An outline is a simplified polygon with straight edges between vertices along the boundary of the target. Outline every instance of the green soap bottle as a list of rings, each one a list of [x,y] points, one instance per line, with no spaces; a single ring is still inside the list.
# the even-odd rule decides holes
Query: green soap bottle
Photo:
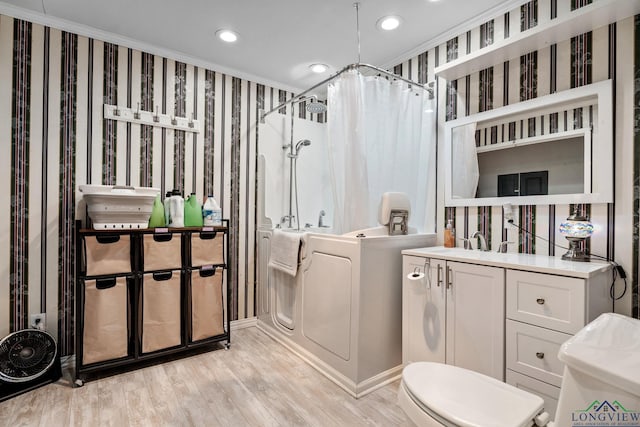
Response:
[[[165,227],[165,215],[164,206],[161,199],[160,194],[155,198],[151,214],[149,221],[149,228],[161,227]]]
[[[187,200],[185,204],[184,211],[184,222],[186,227],[192,226],[199,227],[203,226],[202,207],[198,201],[195,193],[192,193]]]

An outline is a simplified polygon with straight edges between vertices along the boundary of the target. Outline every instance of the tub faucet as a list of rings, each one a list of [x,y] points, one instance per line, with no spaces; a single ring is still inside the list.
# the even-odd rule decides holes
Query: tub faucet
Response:
[[[325,225],[323,223],[323,219],[325,215],[326,214],[324,210],[319,211],[318,226],[320,228],[325,227]]]
[[[482,251],[488,251],[487,246],[486,239],[483,234],[479,231],[475,231],[471,236],[471,239],[476,238],[480,238],[480,246],[477,248]]]
[[[295,215],[285,215],[281,217],[280,224],[285,224],[283,223],[289,222],[288,227],[291,228],[292,224],[292,222],[295,222]]]

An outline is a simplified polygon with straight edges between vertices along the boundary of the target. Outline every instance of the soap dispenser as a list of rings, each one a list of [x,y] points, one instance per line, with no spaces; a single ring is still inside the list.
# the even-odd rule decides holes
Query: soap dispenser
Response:
[[[453,228],[452,221],[453,220],[449,219],[445,228],[444,233],[444,246],[448,248],[452,248],[455,247],[455,231]]]

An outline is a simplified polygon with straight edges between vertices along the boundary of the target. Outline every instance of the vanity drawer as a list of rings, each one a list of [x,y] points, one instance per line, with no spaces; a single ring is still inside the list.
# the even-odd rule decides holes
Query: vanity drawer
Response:
[[[507,270],[507,299],[506,310],[507,318],[517,320],[571,334],[575,333],[585,325],[585,283],[584,279],[514,270]]]
[[[554,419],[557,407],[560,392],[560,388],[535,379],[519,373],[506,369],[506,383],[514,386],[520,389],[536,395],[543,399],[544,403],[544,410],[549,413],[552,419]]]
[[[531,376],[558,387],[561,385],[564,365],[557,357],[560,346],[572,336],[570,335],[518,322],[507,320],[506,327],[506,350],[507,368]]]

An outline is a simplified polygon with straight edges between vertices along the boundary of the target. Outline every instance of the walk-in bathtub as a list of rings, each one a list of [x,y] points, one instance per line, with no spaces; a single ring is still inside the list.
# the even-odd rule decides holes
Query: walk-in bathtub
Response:
[[[258,327],[263,331],[293,351],[355,397],[360,397],[400,377],[402,368],[401,342],[402,280],[402,249],[433,246],[436,239],[435,234],[412,234],[395,236],[381,235],[373,229],[364,236],[306,233],[302,260],[296,278],[268,267],[272,230],[258,230]]]

